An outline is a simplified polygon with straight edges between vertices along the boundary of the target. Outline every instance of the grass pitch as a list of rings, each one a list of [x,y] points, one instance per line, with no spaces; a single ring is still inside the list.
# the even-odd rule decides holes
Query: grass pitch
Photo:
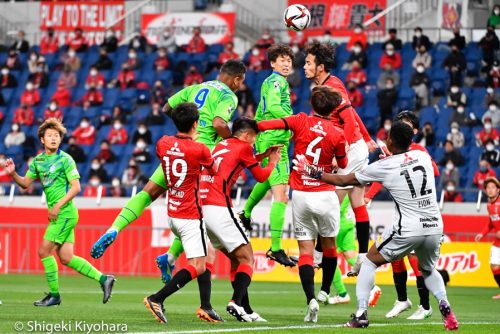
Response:
[[[303,319],[306,307],[301,284],[285,283],[269,283],[253,282],[250,288],[250,299],[254,309],[267,319],[268,323],[239,323],[225,312],[225,307],[231,295],[231,288],[228,281],[214,280],[212,288],[212,304],[227,322],[219,324],[211,324],[199,321],[195,315],[199,300],[197,285],[194,281],[166,301],[165,306],[169,323],[165,325],[158,323],[142,304],[143,297],[157,291],[162,285],[160,278],[118,277],[110,303],[102,305],[102,294],[98,283],[77,275],[60,277],[62,303],[59,307],[35,308],[31,303],[42,297],[47,288],[43,275],[0,275],[0,299],[3,303],[0,307],[0,333],[26,333],[30,332],[57,333],[65,332],[78,333],[113,332],[144,333],[148,332],[191,333],[243,332],[248,333],[324,333],[351,332],[356,330],[340,328],[355,310],[355,286],[349,284],[348,289],[352,299],[349,305],[321,306],[317,324],[304,324]],[[448,295],[460,324],[459,333],[500,333],[500,300],[492,300],[491,296],[498,293],[498,289],[486,288],[468,288],[448,287]],[[418,322],[406,320],[411,311],[404,313],[395,319],[385,319],[384,314],[391,308],[395,298],[395,289],[391,286],[381,286],[383,293],[376,308],[369,309],[370,327],[364,331],[372,333],[442,333],[444,329],[435,299],[430,302],[435,312],[430,319]],[[418,306],[418,296],[415,286],[409,286],[409,297],[414,304],[412,311]]]

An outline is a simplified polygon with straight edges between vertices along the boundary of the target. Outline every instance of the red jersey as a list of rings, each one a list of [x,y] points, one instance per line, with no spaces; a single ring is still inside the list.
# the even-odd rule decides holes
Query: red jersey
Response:
[[[288,129],[294,131],[293,139],[295,143],[294,150],[294,156],[301,154],[306,156],[308,161],[312,164],[321,168],[329,174],[332,170],[332,161],[335,157],[340,168],[345,168],[347,164],[346,150],[345,152],[346,141],[343,133],[337,129],[331,119],[315,115],[309,116],[304,113],[298,113],[300,114],[280,119],[258,122],[259,131],[274,129]],[[330,191],[335,190],[335,186],[328,184],[319,181],[300,174],[294,170],[291,170],[289,183],[291,188],[295,190],[311,192]]]
[[[202,172],[200,187],[200,195],[203,205],[212,205],[228,207],[232,207],[232,202],[230,196],[230,192],[232,187],[244,169],[247,167],[255,178],[257,182],[264,182],[270,175],[276,164],[269,164],[264,168],[260,167],[258,158],[254,155],[252,146],[246,142],[234,137],[223,140],[217,144],[213,150],[212,155],[217,166],[217,173],[213,176],[206,170]]]
[[[168,213],[169,217],[185,219],[202,219],[202,214],[199,196],[199,178],[202,167],[211,168],[214,163],[214,161],[208,148],[203,144],[194,141],[189,137],[177,135],[175,136],[164,136],[157,142],[156,149],[156,153],[161,162],[163,171],[168,189]]]
[[[493,243],[493,246],[500,247],[500,240],[499,236],[500,228],[500,205],[499,196],[495,201],[487,204],[487,208],[490,220],[488,225],[484,228],[481,234],[486,235],[490,232],[496,233],[496,237]]]
[[[330,74],[321,84],[332,88],[341,94],[342,98],[342,102],[339,106],[333,113],[331,119],[333,121],[334,125],[344,130],[345,137],[348,143],[351,144],[363,138],[366,142],[370,142],[371,138],[367,130],[359,116],[351,105],[348,93],[344,85],[340,79]]]

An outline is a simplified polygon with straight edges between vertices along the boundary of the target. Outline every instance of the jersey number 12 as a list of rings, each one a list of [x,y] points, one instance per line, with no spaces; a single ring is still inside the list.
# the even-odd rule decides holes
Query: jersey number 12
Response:
[[[413,173],[418,171],[423,173],[422,184],[420,190],[420,196],[424,196],[432,193],[432,189],[426,189],[427,181],[427,175],[424,167],[422,166],[416,166],[412,169]],[[408,185],[412,198],[416,198],[417,196],[415,188],[411,179],[409,171],[407,169],[403,171],[399,174],[404,176]]]

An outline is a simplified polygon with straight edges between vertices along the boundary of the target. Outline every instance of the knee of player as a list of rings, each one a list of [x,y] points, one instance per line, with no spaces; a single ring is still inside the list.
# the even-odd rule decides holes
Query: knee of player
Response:
[[[205,272],[206,270],[206,264],[207,263],[199,261],[201,262],[197,262],[194,266],[196,268],[197,276],[199,276]]]
[[[432,274],[432,270],[425,269],[421,268],[419,268],[421,275],[425,278],[429,277]]]
[[[61,264],[67,266],[70,262],[73,256],[74,255],[66,255],[60,254],[59,257]]]
[[[45,258],[52,255],[52,252],[49,250],[43,247],[40,247],[38,250],[38,254],[41,259]]]

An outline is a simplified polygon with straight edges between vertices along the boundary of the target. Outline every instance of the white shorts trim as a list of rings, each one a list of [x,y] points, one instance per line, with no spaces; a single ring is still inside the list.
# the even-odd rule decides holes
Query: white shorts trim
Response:
[[[490,253],[490,264],[493,265],[500,265],[500,247],[499,247],[492,245]]]
[[[223,206],[205,205],[203,207],[204,219],[206,224],[208,236],[213,246],[218,249],[225,249],[230,253],[240,246],[243,245],[249,244],[249,240],[244,228],[240,221],[239,221],[231,208]]]
[[[369,152],[368,147],[366,143],[362,138],[356,142],[350,145],[349,149],[347,153],[348,163],[347,167],[343,169],[339,169],[337,172],[338,175],[345,175],[359,171],[363,170],[368,165],[369,159],[368,161]],[[338,185],[336,189],[350,189],[354,186],[339,187]]]
[[[186,256],[188,259],[207,256],[208,252],[207,247],[207,236],[205,224],[203,219],[182,219],[169,217],[169,223],[174,234],[179,237],[183,245]]]

